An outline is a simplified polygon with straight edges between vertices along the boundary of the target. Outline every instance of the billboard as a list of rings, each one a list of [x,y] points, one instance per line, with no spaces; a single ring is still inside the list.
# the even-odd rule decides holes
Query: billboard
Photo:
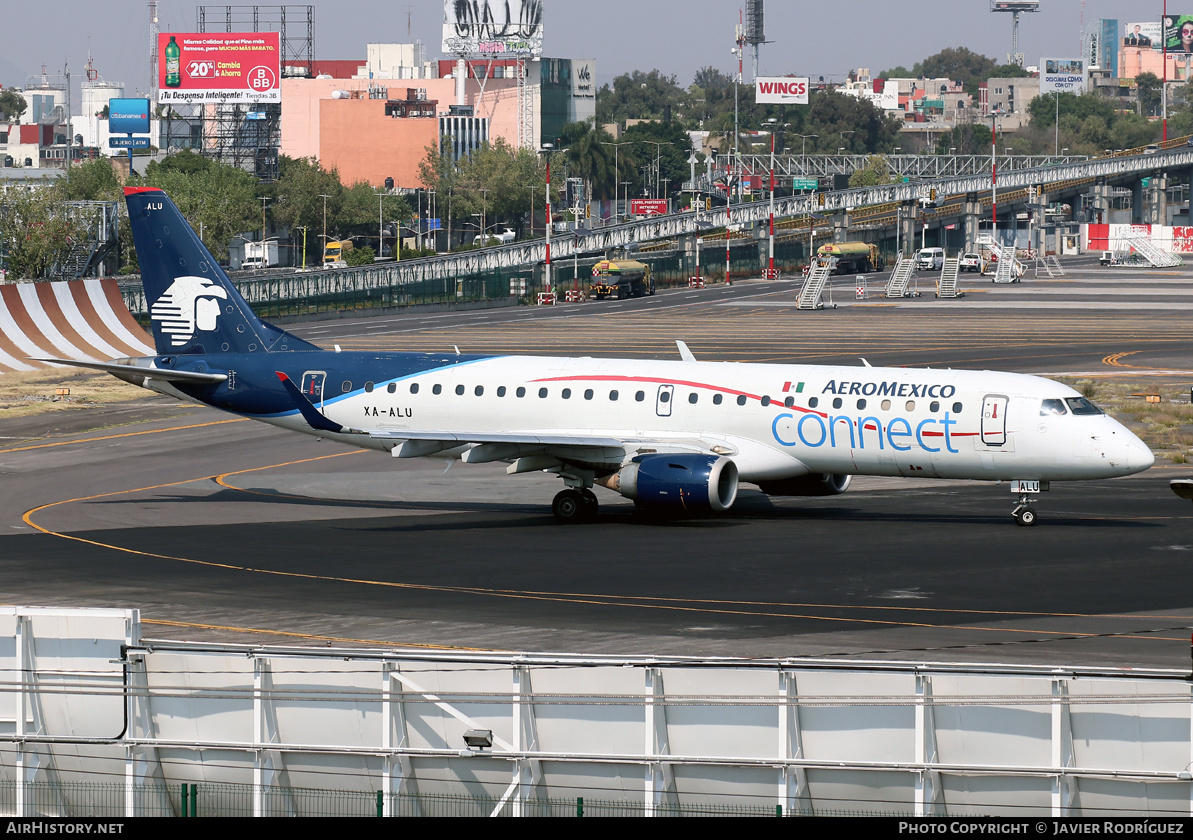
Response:
[[[596,99],[595,80],[594,59],[572,59],[572,98],[587,98]]]
[[[808,104],[809,86],[809,81],[807,77],[766,77],[758,76],[756,80],[756,103],[763,104]]]
[[[1157,21],[1127,22],[1124,32],[1123,46],[1150,47],[1156,49],[1161,49],[1161,24]]]
[[[665,215],[668,210],[668,201],[665,199],[630,199],[630,213],[635,216],[644,215]]]
[[[1193,15],[1168,15],[1163,18],[1163,29],[1165,45],[1168,52],[1185,53],[1193,53]]]
[[[158,37],[159,66],[158,75],[158,103],[280,103],[280,35],[276,32],[253,33],[160,33]]]
[[[1040,94],[1058,92],[1081,93],[1085,90],[1086,81],[1084,60],[1080,59],[1068,58],[1041,58]]]
[[[112,98],[109,102],[108,130],[110,134],[148,134],[150,130],[149,105],[149,100],[144,98],[136,99]]]
[[[444,54],[466,56],[487,55],[521,57],[540,57],[542,53],[542,0],[445,0],[442,48]]]

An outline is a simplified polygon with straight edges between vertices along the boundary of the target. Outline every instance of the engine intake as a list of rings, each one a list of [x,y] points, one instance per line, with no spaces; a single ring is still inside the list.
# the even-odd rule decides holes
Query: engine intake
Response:
[[[696,513],[727,511],[736,500],[738,484],[738,470],[735,463],[727,456],[684,454],[659,454],[639,456],[615,474],[600,482],[645,507],[666,508]]]
[[[852,475],[846,474],[810,474],[803,476],[777,481],[759,483],[760,489],[769,496],[835,496],[845,492],[851,483]]]

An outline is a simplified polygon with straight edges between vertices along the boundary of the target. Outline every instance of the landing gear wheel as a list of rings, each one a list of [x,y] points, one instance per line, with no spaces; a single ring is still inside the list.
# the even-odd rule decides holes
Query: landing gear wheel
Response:
[[[580,492],[583,502],[583,519],[590,522],[596,518],[599,508],[599,502],[594,492],[589,489],[585,489]]]
[[[1036,513],[1029,507],[1023,506],[1016,509],[1013,513],[1013,515],[1018,525],[1026,527],[1035,526],[1037,518]]]
[[[561,523],[570,524],[582,521],[585,517],[587,505],[581,493],[572,489],[566,489],[556,495],[552,504],[552,511],[556,519]]]

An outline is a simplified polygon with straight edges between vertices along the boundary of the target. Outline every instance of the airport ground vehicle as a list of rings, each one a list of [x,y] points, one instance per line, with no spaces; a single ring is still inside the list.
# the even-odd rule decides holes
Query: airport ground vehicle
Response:
[[[965,272],[984,272],[984,261],[980,255],[976,253],[966,253],[959,259],[959,270]]]
[[[473,244],[480,244],[495,240],[501,244],[507,244],[514,241],[516,237],[515,232],[511,229],[507,228],[500,233],[479,234],[473,239]]]
[[[342,268],[347,267],[346,254],[353,250],[353,243],[349,240],[329,240],[326,244],[324,249],[323,262],[325,268]]]
[[[930,248],[924,248],[917,252],[916,263],[916,268],[920,270],[938,270],[942,268],[945,255],[943,249],[938,247],[932,247]]]
[[[124,188],[157,355],[104,362],[52,359],[48,361],[104,371],[133,384],[283,428],[402,458],[427,456],[470,463],[504,462],[507,475],[547,471],[567,485],[553,500],[553,513],[562,523],[590,520],[597,514],[596,484],[628,498],[648,513],[714,514],[733,507],[740,481],[752,482],[770,496],[829,496],[847,491],[853,474],[1012,481],[1017,524],[1035,525],[1034,496],[1054,482],[1123,476],[1149,469],[1155,458],[1141,440],[1068,386],[1037,376],[990,371],[716,362],[701,362],[679,341],[680,360],[325,350],[259,319],[166,195],[154,187]]]
[[[591,296],[596,299],[638,297],[655,294],[655,287],[650,266],[636,260],[622,258],[602,260],[595,264],[592,271],[592,280],[589,291]]]
[[[841,274],[860,273],[880,271],[884,268],[884,261],[875,244],[861,242],[824,244],[817,249],[817,258],[823,265],[829,258],[836,258],[834,273]]]

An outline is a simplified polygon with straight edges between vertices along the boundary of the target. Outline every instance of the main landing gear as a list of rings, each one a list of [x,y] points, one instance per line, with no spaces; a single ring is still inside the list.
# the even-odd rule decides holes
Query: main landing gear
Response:
[[[557,494],[553,500],[552,509],[554,516],[559,522],[567,524],[592,521],[597,517],[599,503],[596,496],[591,489],[586,488],[578,489],[568,488]]]
[[[1013,480],[1011,484],[1011,492],[1018,497],[1012,515],[1019,526],[1029,527],[1035,525],[1037,521],[1037,515],[1031,506],[1036,502],[1039,493],[1048,490],[1049,486],[1047,481],[1030,480]]]

